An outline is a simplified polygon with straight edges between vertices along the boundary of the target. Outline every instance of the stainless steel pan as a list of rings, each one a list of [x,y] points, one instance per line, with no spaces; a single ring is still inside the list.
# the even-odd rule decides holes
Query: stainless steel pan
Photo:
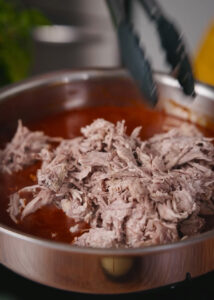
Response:
[[[184,280],[189,272],[192,278],[214,270],[214,230],[182,241],[170,244],[136,249],[103,249],[79,248],[64,244],[44,240],[27,235],[8,227],[0,219],[0,262],[12,270],[28,278],[44,284],[66,290],[93,293],[121,293],[145,290],[170,284]],[[7,88],[0,92],[0,137],[4,136],[5,132],[12,134],[18,118],[28,121],[33,120],[71,108],[86,106],[107,105],[136,105],[140,100],[140,95],[125,71],[121,70],[93,70],[89,71],[67,71],[40,76]],[[176,114],[183,118],[187,118],[204,126],[213,126],[214,118],[214,92],[211,88],[201,84],[196,85],[196,90],[198,95],[194,103],[184,97],[177,82],[166,74],[156,74],[161,99],[159,104],[170,113]]]

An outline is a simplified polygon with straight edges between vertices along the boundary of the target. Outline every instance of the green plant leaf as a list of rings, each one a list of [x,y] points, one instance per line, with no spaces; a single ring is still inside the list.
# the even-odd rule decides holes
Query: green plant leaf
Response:
[[[49,25],[50,22],[42,13],[35,9],[24,9],[17,1],[7,0],[0,0],[0,86],[14,82],[25,78],[28,74],[32,58],[31,55],[32,51],[31,50],[32,45],[31,34],[32,29],[37,26],[42,25]]]

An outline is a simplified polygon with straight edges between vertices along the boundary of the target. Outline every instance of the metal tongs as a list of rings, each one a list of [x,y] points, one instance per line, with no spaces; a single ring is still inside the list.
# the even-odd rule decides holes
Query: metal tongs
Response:
[[[142,47],[130,21],[130,12],[132,0],[106,0],[112,16],[112,18],[117,29],[122,59],[123,62],[135,80],[145,98],[152,107],[157,103],[158,98],[156,85],[152,74],[152,70],[149,62]],[[166,54],[166,61],[171,67],[172,73],[179,82],[185,94],[192,97],[195,97],[194,84],[194,78],[189,58],[183,41],[181,35],[176,27],[165,15],[156,0],[138,0],[151,21],[155,23],[162,47]]]

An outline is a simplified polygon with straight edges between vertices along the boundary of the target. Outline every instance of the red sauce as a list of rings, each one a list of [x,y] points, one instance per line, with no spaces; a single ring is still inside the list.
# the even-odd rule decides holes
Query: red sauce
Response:
[[[33,130],[41,130],[50,136],[60,136],[64,138],[71,138],[80,135],[80,128],[90,123],[97,118],[104,118],[112,122],[124,119],[128,128],[128,134],[137,126],[142,126],[142,138],[146,139],[157,133],[163,132],[166,125],[172,126],[176,123],[178,125],[185,121],[167,115],[163,112],[159,112],[148,109],[144,107],[95,107],[69,111],[53,116],[44,119],[32,124],[24,124]],[[69,228],[75,224],[73,220],[67,217],[63,212],[52,205],[47,206],[40,209],[36,212],[26,217],[21,223],[16,224],[11,220],[7,211],[9,195],[25,186],[35,184],[36,176],[35,178],[36,171],[40,164],[38,163],[12,175],[0,175],[0,191],[1,199],[0,222],[11,227],[32,235],[48,239],[69,243],[73,240],[74,236],[70,233]],[[86,224],[81,224],[82,231],[75,235],[79,235],[88,228]],[[205,135],[209,136],[213,135],[211,131],[202,129]]]

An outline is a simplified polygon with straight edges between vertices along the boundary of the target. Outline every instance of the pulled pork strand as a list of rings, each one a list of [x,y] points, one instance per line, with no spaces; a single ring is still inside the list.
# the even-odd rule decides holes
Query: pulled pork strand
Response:
[[[31,132],[19,123],[17,133],[13,139],[0,154],[1,171],[11,173],[31,163],[36,159],[42,162],[41,168],[37,172],[38,185],[25,188],[24,193],[32,193],[32,200],[27,203],[23,201],[21,190],[10,196],[10,202],[8,210],[12,219],[18,221],[45,205],[53,203],[69,217],[77,222],[84,221],[90,225],[90,229],[75,239],[73,243],[79,246],[102,247],[139,247],[176,241],[180,239],[179,233],[186,237],[200,232],[204,224],[203,214],[214,214],[214,147],[212,143],[212,139],[204,137],[194,126],[185,124],[179,128],[175,128],[166,133],[156,135],[146,141],[142,141],[139,136],[140,128],[136,128],[129,137],[126,133],[125,121],[119,122],[115,125],[102,119],[97,119],[91,124],[81,129],[82,136],[68,140],[64,140],[54,149],[47,146],[51,140],[42,133]]]

